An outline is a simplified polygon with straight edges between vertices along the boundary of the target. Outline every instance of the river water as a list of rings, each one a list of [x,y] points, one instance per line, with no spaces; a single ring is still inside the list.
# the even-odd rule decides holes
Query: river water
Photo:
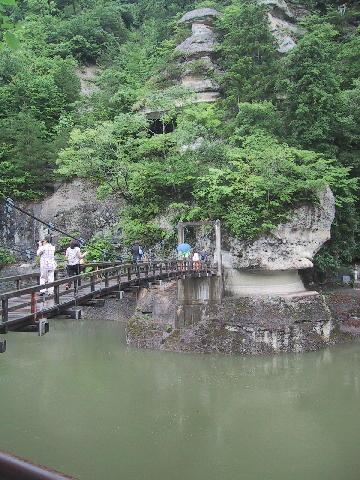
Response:
[[[7,335],[8,351],[0,356],[0,448],[83,479],[165,480],[360,480],[360,344],[337,347],[314,353],[256,357],[230,357],[214,355],[196,355],[137,350],[126,346],[123,324],[112,322],[57,320],[51,322],[51,332],[42,338],[30,333],[11,333]]]

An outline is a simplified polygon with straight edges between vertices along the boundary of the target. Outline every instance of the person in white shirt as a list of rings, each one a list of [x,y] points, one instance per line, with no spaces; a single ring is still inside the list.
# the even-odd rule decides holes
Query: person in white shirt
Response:
[[[57,266],[55,259],[55,247],[51,243],[51,236],[46,236],[44,240],[39,241],[38,247],[37,254],[40,258],[40,285],[45,285],[54,282],[54,273]],[[52,295],[54,292],[54,287],[48,287],[40,290],[40,295]]]
[[[192,258],[193,265],[193,269],[197,271],[200,269],[200,256],[198,252],[194,252]]]
[[[81,251],[76,240],[72,240],[69,247],[67,249],[65,255],[67,262],[67,272],[69,277],[81,274],[80,273],[80,267],[81,261],[87,254],[87,252],[81,253]],[[72,286],[70,281],[65,288],[68,289]],[[75,292],[77,289],[77,283],[75,280],[74,285]]]

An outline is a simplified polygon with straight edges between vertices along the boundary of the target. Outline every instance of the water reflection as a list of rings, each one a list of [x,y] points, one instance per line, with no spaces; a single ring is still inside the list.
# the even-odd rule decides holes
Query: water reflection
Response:
[[[52,323],[51,334],[43,338],[28,334],[10,334],[8,352],[0,358],[0,405],[7,414],[1,418],[0,447],[86,479],[189,479],[206,480],[243,478],[248,479],[358,479],[359,460],[357,450],[360,435],[359,402],[359,379],[360,345],[338,347],[314,353],[256,357],[228,357],[216,355],[190,355],[136,350],[126,347],[123,326],[112,322],[57,321]]]

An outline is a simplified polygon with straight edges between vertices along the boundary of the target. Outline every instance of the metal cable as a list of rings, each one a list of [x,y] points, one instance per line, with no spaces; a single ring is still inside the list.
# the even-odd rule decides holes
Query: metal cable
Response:
[[[0,191],[0,195],[4,198],[5,203],[10,209],[13,208],[26,215],[36,221],[48,227],[49,230],[52,230],[57,232],[80,243],[80,245],[85,246],[85,241],[81,238],[77,238],[66,232],[56,227],[53,223],[49,222],[45,222],[45,221],[39,218],[15,204],[15,203],[11,198],[7,197],[4,193]],[[91,247],[96,251],[103,255],[104,251],[99,249],[95,247]],[[5,247],[16,251],[18,251],[15,248],[9,247]],[[25,252],[19,252],[22,253],[27,253]]]

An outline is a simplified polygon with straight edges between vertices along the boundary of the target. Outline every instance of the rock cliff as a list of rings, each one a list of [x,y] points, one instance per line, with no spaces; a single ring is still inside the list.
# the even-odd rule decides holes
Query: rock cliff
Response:
[[[177,295],[174,281],[165,287],[146,289],[140,292],[138,304],[133,316],[127,326],[127,342],[135,347],[186,352],[235,354],[265,354],[285,352],[301,352],[315,350],[340,342],[351,340],[350,336],[343,335],[339,330],[339,323],[341,316],[338,311],[338,301],[322,295],[260,296],[247,296],[239,298],[225,296],[222,300],[215,299],[211,292],[214,287],[209,284],[206,289],[204,283],[211,282],[215,279],[187,279],[178,281]],[[356,298],[349,307],[346,302],[346,319],[349,311],[356,312]]]
[[[215,9],[207,8],[201,8],[186,13],[179,21],[180,24],[191,25],[191,35],[176,47],[176,51],[180,58],[182,73],[180,82],[182,86],[186,87],[197,94],[196,101],[200,101],[210,102],[219,99],[219,85],[211,78],[209,78],[209,74],[217,70],[214,60],[214,54],[216,43],[216,37],[212,26],[214,19],[221,15]]]
[[[97,198],[96,191],[92,185],[82,180],[77,179],[69,183],[61,184],[52,195],[37,203],[26,203],[20,204],[26,211],[47,222],[51,222],[59,228],[69,233],[76,232],[86,239],[97,233],[104,233],[116,224],[118,220],[118,211],[121,207],[121,203],[111,198],[102,201]],[[34,249],[36,245],[36,241],[47,233],[47,227],[13,209],[10,213],[4,209],[0,213],[0,230],[1,240],[3,244],[16,247],[23,250],[27,248]],[[59,235],[54,233],[55,238]]]
[[[221,16],[220,12],[212,8],[200,8],[188,12],[179,20],[179,24],[191,27],[191,34],[180,44],[175,49],[177,59],[176,78],[170,74],[171,79],[174,84],[179,84],[195,94],[191,102],[214,102],[220,98],[220,87],[215,78],[222,74],[216,63],[216,46],[217,42],[214,21]],[[283,0],[256,0],[261,4],[266,5],[270,29],[277,41],[279,53],[286,53],[296,46],[297,37],[302,33],[296,22],[308,12],[299,6],[293,6]],[[142,111],[151,118],[156,118],[161,114],[162,110],[145,105]],[[183,102],[179,100],[177,104],[180,108]]]
[[[233,238],[228,240],[228,251],[224,256],[227,261],[227,266],[240,269],[283,270],[295,270],[313,267],[312,260],[323,244],[330,239],[330,232],[335,213],[335,199],[329,187],[318,194],[318,203],[300,206],[294,209],[288,222],[281,224],[272,232],[266,235],[262,235],[253,242],[241,241]]]
[[[298,20],[307,14],[307,12],[303,7],[291,5],[284,0],[256,0],[261,4],[268,6],[268,13],[269,27],[278,43],[278,51],[281,53],[286,53],[295,47],[297,38],[301,33],[301,29],[297,24]]]

